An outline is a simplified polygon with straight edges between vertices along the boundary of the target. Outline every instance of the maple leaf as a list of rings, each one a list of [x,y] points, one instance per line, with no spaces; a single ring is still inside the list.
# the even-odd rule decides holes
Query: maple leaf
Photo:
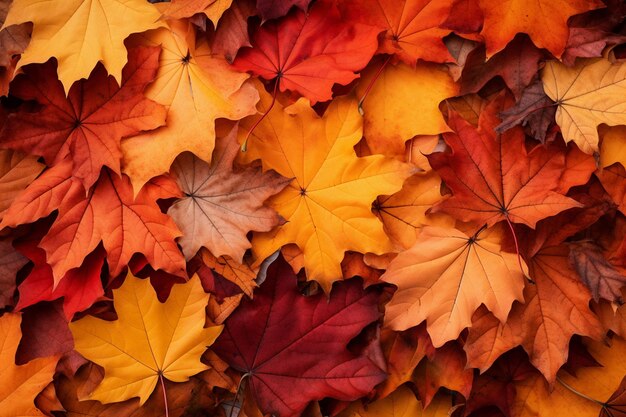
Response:
[[[5,212],[11,204],[16,196],[26,188],[41,172],[46,167],[38,162],[36,157],[26,155],[20,152],[8,150],[0,149],[0,218],[1,220]]]
[[[168,172],[171,164],[180,153],[188,150],[205,161],[210,161],[214,147],[215,131],[215,119],[222,118],[237,120],[255,112],[254,106],[258,99],[258,95],[252,86],[244,82],[249,76],[232,70],[223,58],[213,55],[205,38],[197,37],[192,25],[186,21],[169,21],[169,28],[149,32],[143,35],[137,35],[129,40],[130,44],[162,46],[156,80],[144,91],[147,97],[167,107],[167,125],[148,133],[122,141],[123,163],[122,171],[130,177],[135,193],[153,177]]]
[[[107,71],[121,84],[122,80],[122,69],[126,63],[127,58],[124,40],[131,34],[156,28],[162,25],[158,22],[160,15],[155,6],[142,0],[98,0],[92,1],[70,0],[59,3],[54,0],[14,0],[4,23],[4,27],[25,22],[33,22],[32,40],[19,61],[19,67],[34,63],[42,63],[53,57],[57,59],[59,79],[67,93],[76,79],[87,78],[98,62],[102,62]]]
[[[67,161],[47,171],[33,183],[10,207],[0,226],[12,226],[32,222],[58,209],[59,214],[48,233],[41,241],[40,247],[46,251],[48,264],[52,267],[55,287],[66,273],[73,268],[80,266],[84,259],[102,240],[106,253],[111,275],[118,275],[135,252],[143,253],[155,268],[161,268],[173,274],[184,274],[184,259],[173,239],[180,234],[174,222],[159,210],[155,202],[140,195],[134,200],[128,178],[116,176],[104,170],[100,179],[87,195],[81,185],[71,177],[71,162]]]
[[[478,5],[478,0],[453,0],[450,14],[446,20],[441,26],[453,30],[454,32],[472,34],[480,31],[484,18],[482,11]]]
[[[0,31],[0,95],[7,95],[9,87],[9,81],[13,78],[15,67],[19,59],[19,56],[29,44],[32,30],[32,23],[24,23],[17,25],[12,25],[7,27],[3,27]],[[8,11],[12,1],[4,0],[0,4],[0,25],[4,24]]]
[[[42,414],[35,406],[34,401],[35,397],[52,379],[58,359],[57,357],[41,358],[20,366],[15,366],[15,355],[21,336],[20,324],[21,315],[13,313],[6,313],[0,319],[0,417],[20,417],[41,416]]]
[[[218,22],[225,11],[231,7],[233,0],[172,0],[163,12],[163,16],[169,19],[178,19],[189,18],[196,14],[201,13],[211,20],[214,26],[217,26]]]
[[[418,60],[437,62],[449,62],[453,61],[442,39],[452,31],[441,27],[450,13],[452,5],[452,0],[402,0],[398,1],[378,0],[342,0],[340,4],[344,12],[352,20],[376,26],[385,31],[384,37],[379,46],[377,53],[393,54],[408,65],[414,66]]]
[[[120,401],[139,396],[141,405],[148,399],[160,377],[176,382],[186,381],[191,376],[209,367],[200,362],[200,356],[221,332],[221,326],[204,328],[204,309],[209,297],[202,289],[199,279],[195,276],[186,283],[175,285],[166,303],[159,302],[148,280],[141,280],[129,274],[121,287],[113,291],[118,320],[110,322],[88,316],[70,324],[70,328],[74,336],[77,351],[88,359],[102,366],[105,370],[105,378],[89,397],[104,403]]]
[[[326,291],[330,291],[331,283],[342,276],[340,265],[345,251],[384,253],[391,250],[391,245],[383,230],[381,223],[371,211],[371,205],[378,195],[392,193],[400,189],[402,181],[414,171],[410,165],[378,155],[358,158],[352,148],[361,138],[361,118],[357,110],[357,102],[352,98],[340,98],[333,101],[321,118],[315,113],[305,98],[283,109],[277,101],[274,109],[256,128],[250,137],[248,151],[244,156],[246,162],[261,158],[264,169],[273,169],[285,177],[294,178],[282,192],[270,199],[269,203],[287,222],[268,233],[253,235],[252,248],[257,258],[257,264],[287,243],[296,243],[303,253],[307,279],[318,281]],[[266,92],[264,96],[264,105],[270,100]]]
[[[42,156],[49,166],[56,165],[69,156],[73,162],[73,176],[81,179],[86,190],[98,180],[102,166],[107,166],[119,175],[121,154],[120,143],[122,138],[134,135],[144,130],[151,130],[164,124],[166,111],[164,107],[144,97],[142,92],[156,74],[160,49],[143,47],[130,49],[128,62],[122,73],[122,81],[119,87],[113,76],[107,76],[105,69],[98,64],[88,79],[75,82],[66,97],[62,84],[57,80],[54,62],[24,68],[25,74],[20,76],[12,83],[11,93],[25,100],[37,100],[43,107],[37,112],[23,111],[10,115],[0,134],[0,143],[4,146]]]
[[[347,349],[348,342],[366,326],[379,318],[377,291],[363,290],[360,281],[347,281],[336,285],[328,298],[322,293],[307,297],[301,295],[297,288],[295,276],[291,267],[280,257],[268,269],[266,280],[255,294],[254,300],[243,300],[240,307],[226,320],[224,331],[211,348],[232,367],[247,374],[248,383],[262,411],[286,417],[299,415],[309,402],[327,397],[350,401],[363,396],[386,377],[384,370],[380,368],[375,358],[382,353],[371,357],[365,354],[357,355]]]
[[[511,415],[510,409],[516,398],[516,393],[515,384],[535,375],[536,371],[528,361],[527,357],[519,350],[513,350],[501,356],[494,364],[494,365],[475,379],[472,388],[472,392],[466,404],[465,408],[466,414],[476,417],[485,415],[486,407],[497,407],[506,417]],[[480,413],[472,413],[478,409]]]
[[[457,95],[458,87],[446,72],[432,65],[421,63],[412,68],[401,63],[397,65],[386,65],[367,94],[367,99],[362,104],[364,115],[364,135],[373,153],[381,153],[389,156],[395,153],[403,154],[406,141],[417,135],[435,135],[449,130],[439,109],[439,103],[445,99]],[[367,88],[376,75],[375,66],[371,66],[363,74],[356,90],[358,96],[363,97]]]
[[[626,63],[613,64],[607,59],[581,59],[571,68],[554,61],[548,61],[542,72],[542,79],[546,94],[557,103],[556,121],[560,128],[566,142],[574,141],[583,152],[591,154],[598,151],[598,139],[597,126],[602,123],[612,126],[626,124],[626,105],[623,100],[623,89],[626,84]]]
[[[413,247],[400,253],[390,264],[381,280],[394,284],[398,289],[386,307],[385,324],[395,330],[405,330],[426,320],[428,332],[435,347],[440,347],[447,341],[455,339],[463,329],[471,325],[471,317],[481,304],[485,304],[501,322],[505,322],[514,300],[523,300],[524,272],[519,270],[517,257],[513,254],[501,252],[498,229],[484,235],[485,231],[469,236],[458,230],[425,226]]]
[[[292,90],[309,99],[313,104],[319,101],[326,101],[332,98],[332,88],[335,83],[345,85],[359,76],[355,72],[366,66],[375,51],[378,31],[374,27],[352,22],[340,14],[334,2],[323,0],[314,4],[306,14],[302,11],[296,10],[283,19],[265,24],[253,35],[252,48],[242,48],[232,65],[239,70],[246,71],[268,80],[277,78],[276,83],[280,91]]]
[[[578,202],[559,193],[559,178],[565,168],[565,155],[560,147],[537,145],[530,152],[526,151],[524,133],[518,128],[513,128],[498,136],[493,129],[500,123],[496,115],[502,107],[504,96],[500,95],[486,107],[480,115],[478,128],[463,120],[456,112],[451,112],[448,123],[455,133],[445,133],[443,137],[452,149],[452,153],[433,153],[428,156],[430,164],[452,190],[453,196],[433,207],[433,211],[443,211],[463,221],[473,221],[490,226],[502,220],[525,224],[533,228],[537,221],[556,214],[568,208],[580,206]]]
[[[569,38],[564,52],[561,57],[561,61],[568,66],[574,66],[577,57],[591,58],[600,57],[607,46],[623,43],[626,39],[623,35],[617,34],[612,32],[620,25],[626,10],[620,2],[607,1],[605,8],[581,15],[573,17],[569,23]]]
[[[216,258],[225,255],[241,262],[245,252],[251,245],[246,236],[249,231],[267,232],[280,223],[280,218],[276,212],[263,204],[265,200],[281,191],[291,181],[272,171],[262,173],[260,166],[234,170],[233,161],[239,150],[239,146],[236,141],[236,129],[233,129],[227,136],[218,140],[210,165],[188,153],[179,156],[172,166],[172,174],[185,194],[184,198],[178,200],[169,208],[168,213],[178,225],[183,234],[179,242],[187,259],[193,257],[201,246],[205,246]]]
[[[568,38],[568,30],[567,21],[571,16],[605,6],[600,0],[579,0],[567,1],[539,0],[530,4],[522,0],[478,0],[484,15],[484,22],[481,34],[484,38],[487,49],[487,56],[490,57],[504,48],[514,38],[517,33],[525,33],[529,35],[535,45],[539,48],[544,48],[551,52],[555,57],[560,58],[565,48]]]

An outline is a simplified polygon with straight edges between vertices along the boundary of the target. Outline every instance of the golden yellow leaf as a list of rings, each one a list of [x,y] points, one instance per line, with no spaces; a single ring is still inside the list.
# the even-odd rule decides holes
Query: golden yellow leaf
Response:
[[[385,324],[395,330],[405,330],[426,320],[428,332],[435,347],[440,347],[446,342],[457,338],[462,330],[470,326],[473,313],[484,303],[501,322],[505,322],[514,300],[523,300],[524,275],[519,269],[516,254],[502,252],[500,246],[501,231],[497,229],[480,232],[471,237],[458,230],[426,226],[422,230],[415,245],[409,249],[400,253],[390,264],[381,280],[394,284],[398,289],[386,307]]]
[[[431,64],[420,63],[414,68],[402,63],[396,65],[387,65],[373,85],[362,105],[364,112],[364,135],[372,152],[387,155],[404,152],[405,142],[417,135],[435,135],[449,130],[438,107],[441,101],[458,94],[458,86],[444,69]],[[357,88],[358,97],[362,97],[379,68],[380,64],[370,67],[364,72]]]
[[[203,328],[205,321],[205,310],[209,297],[203,290],[198,277],[194,276],[186,284],[175,284],[166,303],[160,303],[149,281],[136,278],[129,273],[123,285],[114,292],[114,303],[118,317],[116,321],[106,321],[88,316],[69,325],[75,340],[75,349],[88,359],[102,366],[105,370],[105,376],[102,382],[89,397],[104,403],[121,401],[138,396],[143,405],[154,389],[161,375],[171,381],[178,382],[186,381],[191,376],[209,368],[199,360],[207,346],[211,345],[221,331],[221,326]]]
[[[26,22],[33,22],[32,40],[19,61],[18,67],[33,63],[42,63],[53,57],[58,60],[58,76],[67,94],[74,81],[88,77],[98,62],[102,62],[109,73],[121,84],[122,69],[127,61],[127,51],[123,42],[130,34],[141,32],[163,26],[159,21],[160,14],[155,6],[143,0],[14,0],[3,27]]]
[[[546,94],[557,103],[556,122],[560,126],[565,142],[574,141],[583,152],[590,154],[597,152],[599,139],[597,126],[603,123],[612,126],[626,124],[626,100],[624,100],[624,90],[626,86],[626,63],[613,64],[607,59],[597,59],[579,60],[574,67],[568,67],[555,61],[548,62],[542,73],[542,79]]]
[[[400,189],[403,182],[414,170],[410,165],[379,155],[358,158],[353,147],[362,137],[362,121],[355,98],[339,98],[332,102],[323,117],[319,117],[310,106],[308,100],[302,99],[284,109],[277,101],[271,112],[256,128],[250,138],[244,160],[249,161],[261,158],[264,169],[273,169],[293,181],[281,192],[267,201],[287,222],[271,232],[254,234],[252,248],[258,263],[289,242],[297,244],[304,254],[304,265],[308,279],[317,281],[329,292],[332,282],[342,278],[341,263],[345,251],[384,253],[392,249],[389,239],[385,234],[381,223],[371,211],[372,204],[378,195],[394,193]],[[262,101],[266,108],[271,98],[266,93]],[[256,117],[243,124],[249,127]],[[240,136],[245,136],[246,132],[243,128]]]
[[[13,313],[7,313],[0,318],[0,417],[20,417],[43,416],[42,412],[37,409],[34,403],[34,399],[52,379],[58,358],[57,357],[39,358],[20,366],[15,365],[15,355],[22,335],[20,327],[21,316]]]
[[[161,45],[163,49],[160,58],[156,80],[146,89],[146,96],[168,108],[166,125],[156,130],[122,141],[123,170],[131,179],[135,193],[151,178],[169,171],[170,166],[176,157],[184,151],[189,151],[205,161],[210,161],[215,142],[215,119],[220,118],[236,120],[256,112],[255,106],[259,95],[253,86],[243,82],[250,76],[233,71],[223,57],[213,56],[206,40],[202,37],[196,38],[194,27],[186,21],[171,21],[169,29],[162,29],[133,37],[131,43],[155,46]]]

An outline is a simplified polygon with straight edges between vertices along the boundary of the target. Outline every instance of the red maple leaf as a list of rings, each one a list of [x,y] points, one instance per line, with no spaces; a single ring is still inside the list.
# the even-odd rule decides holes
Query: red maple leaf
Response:
[[[335,83],[346,85],[359,76],[355,72],[366,66],[376,50],[378,29],[344,19],[335,5],[327,1],[321,1],[312,6],[308,13],[298,10],[292,12],[286,18],[263,25],[255,34],[252,43],[253,47],[241,50],[233,64],[237,69],[250,72],[267,80],[277,78],[277,86],[281,91],[290,90],[295,91],[307,98],[313,103],[320,101],[326,101],[332,98],[332,87]]]
[[[124,67],[121,87],[106,71],[102,65],[98,65],[87,80],[80,80],[73,84],[67,97],[62,84],[57,78],[56,64],[52,60],[42,65],[30,65],[25,68],[24,75],[18,76],[11,86],[11,94],[25,100],[35,100],[43,106],[35,113],[23,110],[11,115],[0,133],[0,145],[43,157],[47,165],[54,166],[69,156],[73,162],[73,175],[81,180],[87,190],[98,180],[102,166],[106,166],[120,174],[121,139],[138,133],[143,130],[155,129],[165,123],[166,110],[163,106],[144,97],[143,90],[156,76],[160,47],[138,47],[129,50],[129,63]]]
[[[286,417],[298,415],[310,401],[330,397],[349,401],[364,396],[377,384],[386,378],[386,374],[375,359],[365,354],[358,355],[347,349],[348,342],[353,338],[368,324],[378,319],[379,315],[377,304],[378,296],[376,291],[362,289],[362,282],[355,280],[345,281],[335,285],[329,299],[322,293],[308,297],[302,296],[298,290],[296,278],[290,267],[281,257],[268,268],[266,280],[254,295],[254,300],[244,300],[236,311],[226,320],[224,331],[212,347],[230,366],[248,375],[250,387],[262,411]]]

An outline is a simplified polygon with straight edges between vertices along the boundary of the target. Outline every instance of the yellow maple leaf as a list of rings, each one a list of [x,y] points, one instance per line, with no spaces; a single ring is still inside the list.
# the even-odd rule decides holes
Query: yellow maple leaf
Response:
[[[167,107],[167,125],[153,131],[127,139],[122,142],[123,162],[122,169],[131,179],[135,193],[151,178],[169,171],[170,165],[181,152],[189,151],[205,161],[210,161],[215,142],[215,119],[220,118],[236,120],[256,112],[255,105],[258,100],[258,93],[252,85],[244,83],[250,76],[233,71],[223,57],[213,56],[205,38],[196,38],[194,27],[188,21],[170,21],[170,29],[162,29],[135,36],[129,42],[134,44],[156,46],[161,45],[163,49],[159,62],[160,66],[155,81],[144,91],[147,97]]]
[[[14,0],[3,27],[26,22],[33,22],[32,40],[19,61],[18,67],[33,63],[42,63],[53,57],[58,60],[58,76],[67,94],[74,81],[88,77],[98,62],[102,62],[109,73],[121,84],[122,69],[127,61],[127,52],[123,41],[131,34],[153,29],[163,25],[159,22],[160,14],[155,6],[143,0]]]
[[[406,141],[417,135],[436,135],[440,133],[450,131],[439,109],[439,102],[458,93],[458,87],[447,72],[432,64],[418,63],[415,69],[401,62],[397,65],[387,65],[373,85],[362,105],[364,112],[364,135],[371,150],[376,153],[382,153],[386,155],[403,154]],[[380,65],[372,66],[364,72],[357,88],[358,96],[362,97]]]
[[[20,366],[15,365],[15,356],[21,337],[21,331],[20,327],[21,315],[11,313],[7,313],[0,318],[0,417],[20,417],[41,416],[45,415],[34,406],[34,399],[52,379],[57,363],[58,357],[39,358]]]
[[[410,165],[379,155],[358,158],[353,147],[362,138],[362,119],[357,110],[357,101],[352,97],[334,99],[322,118],[317,115],[305,98],[285,108],[277,101],[273,109],[252,133],[244,159],[248,162],[261,158],[264,169],[273,169],[293,181],[281,192],[267,202],[288,221],[271,232],[255,234],[251,245],[258,263],[285,244],[294,243],[302,250],[308,279],[318,281],[327,293],[333,282],[342,278],[341,263],[345,251],[371,252],[380,254],[392,250],[392,245],[383,230],[382,224],[371,211],[372,203],[378,195],[391,194],[399,190],[403,182],[415,170]],[[271,98],[266,92],[262,100],[266,109]],[[257,118],[252,118],[243,124],[248,127]],[[241,129],[241,140],[246,133],[246,129]]]
[[[569,67],[554,61],[548,62],[542,73],[542,80],[546,94],[557,103],[556,122],[560,126],[565,142],[574,141],[582,151],[591,154],[598,151],[599,136],[596,127],[602,123],[612,126],[626,124],[626,100],[624,100],[624,88],[626,88],[626,63],[613,64],[607,59],[599,59],[578,60],[574,67]]]
[[[88,316],[69,325],[75,340],[75,349],[85,357],[105,368],[105,378],[89,397],[104,403],[116,402],[139,396],[141,404],[146,401],[154,389],[161,375],[170,381],[181,382],[209,367],[199,360],[207,346],[211,345],[220,333],[223,326],[203,328],[205,321],[205,308],[210,297],[203,290],[198,277],[194,276],[187,283],[174,285],[170,295],[165,303],[160,303],[149,281],[136,278],[129,273],[123,285],[114,292],[114,303],[118,317],[117,321],[106,321]]]

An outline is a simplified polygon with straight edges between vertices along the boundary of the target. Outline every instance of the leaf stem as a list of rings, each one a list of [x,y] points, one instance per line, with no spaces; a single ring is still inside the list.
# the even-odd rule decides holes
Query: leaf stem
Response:
[[[249,373],[245,373],[239,380],[235,396],[232,403],[230,412],[229,413],[229,417],[233,417],[233,413],[237,400],[242,389],[243,383],[246,377],[250,375]],[[245,400],[245,396],[242,397],[242,402],[239,410],[243,409],[243,401]]]
[[[366,88],[363,97],[359,101],[358,106],[358,110],[362,117],[364,113],[362,106],[365,100],[373,86],[377,80],[380,76],[384,68],[386,67],[392,56],[393,55],[389,55],[388,57],[380,67]]]
[[[163,393],[165,412],[165,417],[169,417],[168,403],[166,391],[164,383],[163,373],[159,370],[158,374]]]
[[[511,221],[510,221],[509,217],[506,213],[505,218],[513,237],[517,256],[519,267],[521,272],[522,272],[529,283],[533,284],[535,283],[528,275],[525,271],[522,264],[521,260],[521,256],[519,248],[519,246],[516,234]]]
[[[602,402],[592,398],[580,392],[566,383],[557,375],[556,380],[563,386],[575,394],[583,398],[602,406],[602,407],[606,407],[606,404]]]
[[[252,133],[261,122],[269,113],[272,109],[275,103],[277,94],[277,88],[280,81],[280,77],[276,79],[273,90],[271,103],[269,107],[262,115],[253,125],[248,131],[244,141],[241,146],[241,152],[247,152],[247,147],[248,141]]]

